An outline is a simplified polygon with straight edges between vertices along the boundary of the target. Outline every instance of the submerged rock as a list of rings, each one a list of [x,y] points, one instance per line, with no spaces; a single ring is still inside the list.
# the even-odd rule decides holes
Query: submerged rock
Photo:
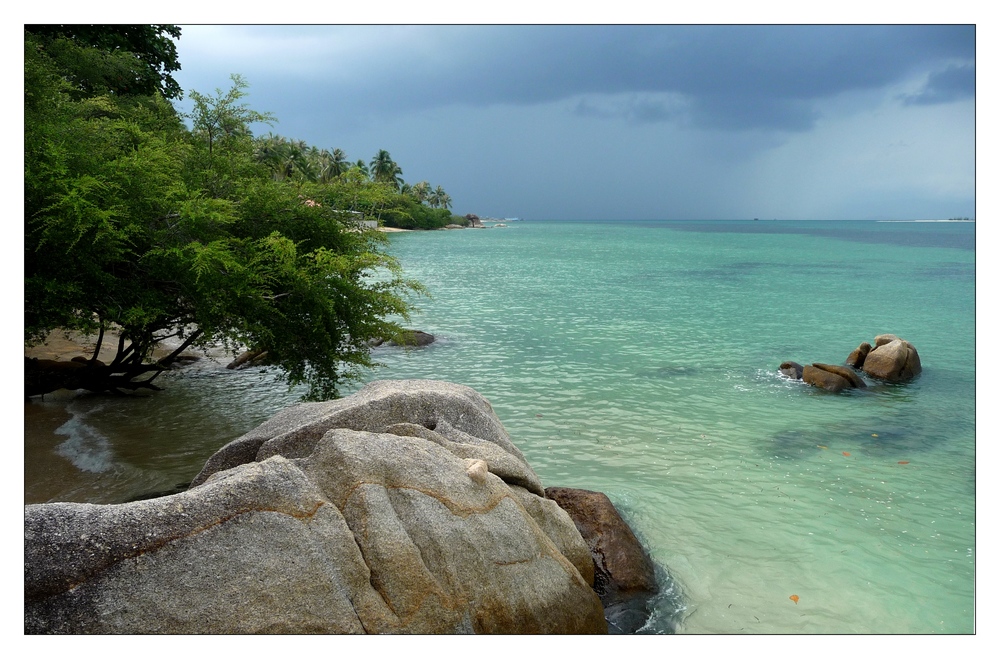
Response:
[[[377,347],[381,345],[420,347],[428,345],[435,341],[435,336],[431,334],[418,330],[414,330],[406,329],[398,339],[393,339],[387,340],[382,338],[369,340],[370,347]]]
[[[25,506],[25,631],[75,633],[599,633],[607,630],[601,601],[593,589],[594,561],[571,516],[544,495],[543,486],[484,398],[468,387],[432,381],[384,381],[369,384],[351,398],[292,406],[217,452],[187,492],[119,505],[59,503]]]

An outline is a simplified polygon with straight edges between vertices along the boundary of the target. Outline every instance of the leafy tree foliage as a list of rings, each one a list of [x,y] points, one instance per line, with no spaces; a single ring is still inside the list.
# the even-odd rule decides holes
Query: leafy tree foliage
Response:
[[[310,399],[336,396],[340,384],[372,365],[368,339],[397,336],[410,309],[409,295],[423,289],[404,277],[397,262],[385,253],[385,236],[360,228],[359,218],[412,217],[414,200],[396,192],[391,184],[373,182],[357,168],[322,177],[321,151],[297,142],[292,169],[277,177],[264,140],[252,136],[251,125],[274,119],[244,104],[246,82],[234,75],[232,88],[209,95],[190,92],[194,105],[188,128],[167,100],[161,85],[144,96],[106,82],[114,77],[98,73],[89,78],[64,60],[65,50],[94,48],[101,35],[60,32],[58,37],[25,30],[25,342],[37,343],[58,327],[99,334],[116,327],[122,337],[114,363],[104,366],[91,359],[80,385],[94,390],[151,387],[161,365],[146,363],[155,344],[169,337],[182,337],[183,345],[216,342],[265,350],[291,384],[308,383]],[[143,60],[118,44],[108,67],[123,59]],[[50,382],[28,391],[44,393]],[[342,152],[335,162],[347,164]]]
[[[106,94],[125,95],[151,95],[158,91],[166,99],[180,98],[181,89],[170,73],[180,69],[174,40],[180,37],[181,29],[174,25],[25,25],[25,32],[37,43],[44,46],[49,56],[57,62],[64,76],[79,93],[86,95]]]
[[[399,190],[403,182],[402,175],[402,169],[391,157],[388,151],[382,149],[375,155],[370,164],[370,170],[373,181],[387,183],[391,185],[395,190]]]

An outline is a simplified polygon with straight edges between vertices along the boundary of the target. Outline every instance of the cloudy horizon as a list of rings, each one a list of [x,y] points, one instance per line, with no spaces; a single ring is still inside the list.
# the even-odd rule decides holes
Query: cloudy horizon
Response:
[[[970,25],[852,26],[643,26],[183,26],[178,51],[182,69],[174,75],[183,89],[205,93],[229,86],[229,74],[241,74],[250,84],[248,102],[256,110],[275,113],[278,123],[258,129],[345,152],[350,160],[370,160],[379,149],[389,150],[409,183],[427,180],[452,195],[455,213],[536,219],[940,219],[975,216],[975,27]]]

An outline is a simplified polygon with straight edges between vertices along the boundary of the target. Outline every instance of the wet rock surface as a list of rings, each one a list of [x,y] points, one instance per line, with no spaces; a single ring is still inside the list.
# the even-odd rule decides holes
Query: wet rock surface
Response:
[[[922,372],[919,354],[913,344],[892,334],[883,334],[875,337],[875,347],[865,341],[848,355],[844,365],[816,363],[804,367],[792,360],[781,363],[778,370],[782,375],[791,379],[800,379],[809,384],[835,393],[852,389],[865,389],[869,384],[859,375],[859,371],[874,379],[890,383],[898,383],[910,381]]]
[[[610,633],[634,633],[646,624],[652,612],[652,599],[659,591],[654,564],[631,529],[605,494],[587,490],[551,486],[545,490],[547,496],[558,503],[570,516],[586,543],[594,563],[594,587],[604,607]]]

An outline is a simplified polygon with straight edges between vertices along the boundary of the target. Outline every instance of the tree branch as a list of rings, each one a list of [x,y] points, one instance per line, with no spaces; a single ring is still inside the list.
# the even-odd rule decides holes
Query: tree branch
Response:
[[[105,327],[103,321],[100,326],[99,333],[93,355],[88,364],[88,365],[92,365],[96,362],[101,349],[104,336],[105,332]]]

